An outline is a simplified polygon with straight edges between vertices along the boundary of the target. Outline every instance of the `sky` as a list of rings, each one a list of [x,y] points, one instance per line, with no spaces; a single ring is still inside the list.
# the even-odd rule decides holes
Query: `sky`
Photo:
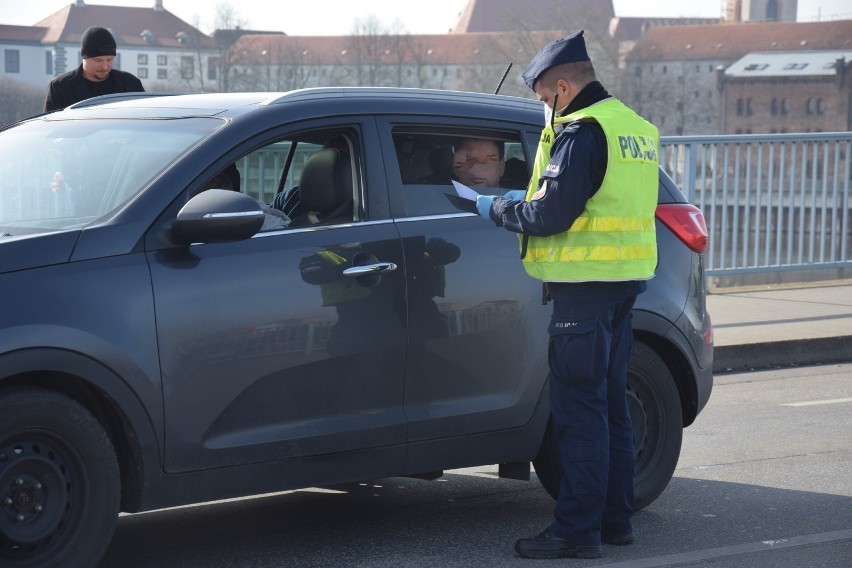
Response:
[[[384,29],[413,34],[445,34],[456,23],[459,13],[469,0],[427,0],[423,3],[403,0],[323,0],[321,13],[311,8],[312,3],[299,0],[163,0],[164,8],[189,23],[208,33],[214,30],[216,7],[221,3],[229,4],[234,10],[236,17],[246,24],[245,28],[260,30],[282,31],[290,35],[349,35],[357,22],[364,22],[373,15]],[[633,17],[720,17],[723,0],[612,0],[616,16]],[[0,24],[32,25],[75,0],[0,0]],[[852,0],[798,0],[798,21],[808,21],[823,19],[852,18]],[[88,5],[100,4],[120,6],[152,7],[155,0],[85,0]],[[527,6],[535,0],[519,1],[518,6]]]

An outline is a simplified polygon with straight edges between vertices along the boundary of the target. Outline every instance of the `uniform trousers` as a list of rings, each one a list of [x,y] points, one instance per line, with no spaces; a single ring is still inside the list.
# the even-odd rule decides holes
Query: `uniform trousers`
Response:
[[[634,445],[631,420],[626,397],[627,366],[632,344],[631,312],[638,292],[644,291],[645,282],[625,283],[589,283],[578,285],[547,285],[554,306],[549,331],[549,389],[551,415],[557,437],[564,472],[550,530],[555,535],[580,545],[600,545],[602,532],[613,535],[632,534]]]

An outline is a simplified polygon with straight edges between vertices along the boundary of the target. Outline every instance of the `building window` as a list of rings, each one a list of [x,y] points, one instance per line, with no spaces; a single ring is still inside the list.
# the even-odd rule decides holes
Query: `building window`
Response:
[[[164,80],[168,78],[168,74],[167,69],[159,68],[157,70],[157,78],[161,80]]]
[[[823,99],[822,98],[818,98],[816,102],[816,113],[820,115],[824,114],[825,110],[825,104]]]
[[[789,103],[787,99],[786,98],[781,100],[781,114],[786,116],[789,112]]]
[[[774,98],[773,97],[771,104],[771,114],[772,116],[776,116],[778,115],[779,107],[778,100]]]
[[[137,64],[140,65],[147,65],[148,63],[148,58],[147,54],[138,54],[137,57]]]
[[[815,102],[813,98],[808,98],[806,104],[806,114],[810,115],[814,114],[815,108]]]
[[[138,68],[136,73],[138,78],[143,79],[149,78],[148,77],[148,69],[144,67],[142,68]]]
[[[160,66],[166,66],[168,62],[168,60],[167,55],[157,55],[157,65]]]
[[[13,49],[5,49],[5,73],[20,73],[20,51]]]
[[[663,65],[662,69],[662,73],[665,74],[667,73],[667,66],[665,65]]]
[[[45,65],[46,65],[45,69],[47,75],[53,75],[54,71],[53,70],[53,55],[52,51],[48,51],[44,53],[46,57],[45,60]]]
[[[181,59],[180,70],[181,78],[188,80],[194,78],[194,58],[190,56],[182,56]]]
[[[766,21],[778,21],[777,4],[777,0],[769,0],[766,7]]]
[[[209,58],[207,63],[208,67],[208,80],[215,81],[218,79],[218,72],[219,58]]]
[[[748,98],[746,102],[746,114],[750,117],[753,113],[753,108],[752,99]]]
[[[739,98],[741,99],[737,99],[736,108],[737,106],[736,114],[741,117],[744,113],[744,103],[743,99]]]

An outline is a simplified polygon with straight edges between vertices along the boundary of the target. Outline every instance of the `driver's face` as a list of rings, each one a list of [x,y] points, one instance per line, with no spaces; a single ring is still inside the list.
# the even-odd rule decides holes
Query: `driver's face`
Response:
[[[455,152],[453,162],[454,173],[460,182],[471,187],[498,187],[505,168],[505,162],[499,155],[498,144],[489,140],[475,140],[464,142]]]

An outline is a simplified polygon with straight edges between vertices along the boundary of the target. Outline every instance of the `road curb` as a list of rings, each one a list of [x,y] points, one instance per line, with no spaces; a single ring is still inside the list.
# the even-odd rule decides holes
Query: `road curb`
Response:
[[[811,365],[840,362],[852,361],[852,335],[835,337],[792,340],[714,347],[714,356],[713,373],[737,372],[756,369]]]

